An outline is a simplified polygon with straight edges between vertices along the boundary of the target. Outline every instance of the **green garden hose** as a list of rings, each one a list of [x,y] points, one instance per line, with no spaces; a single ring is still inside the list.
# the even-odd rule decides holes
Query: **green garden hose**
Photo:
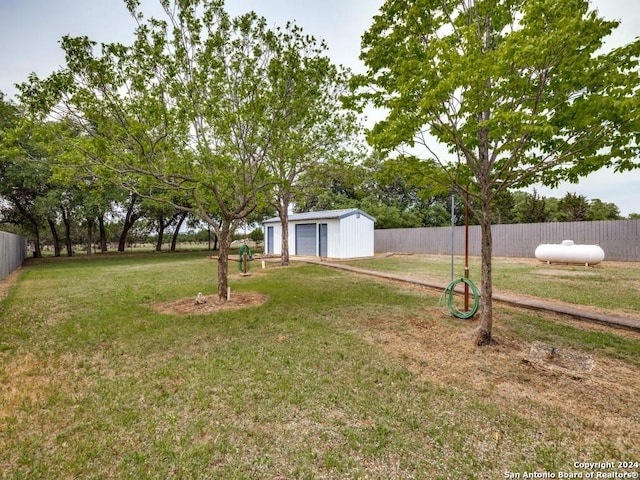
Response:
[[[451,314],[457,318],[466,319],[473,317],[477,311],[479,306],[479,291],[472,281],[466,278],[460,278],[451,282],[445,289],[440,298],[438,305],[442,305],[444,298],[447,297],[446,304]],[[456,286],[461,282],[463,282],[471,288],[473,294],[474,300],[472,308],[468,311],[464,312],[459,311],[454,305],[453,300]]]
[[[248,273],[250,268],[250,264],[252,259],[252,254],[251,250],[249,246],[245,244],[240,246],[239,253],[239,262],[238,264],[240,273]],[[244,257],[246,252],[246,258]]]

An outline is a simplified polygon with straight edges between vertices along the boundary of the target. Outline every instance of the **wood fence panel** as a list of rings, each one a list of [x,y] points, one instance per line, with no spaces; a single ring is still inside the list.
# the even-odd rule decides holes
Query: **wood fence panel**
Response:
[[[577,244],[597,244],[605,251],[605,259],[621,261],[640,261],[640,220],[615,220],[611,221],[577,222],[562,222],[527,224],[493,225],[492,230],[494,256],[534,258],[537,246],[544,243],[558,244],[567,239],[573,240]],[[375,230],[375,249],[376,253],[391,252],[440,254],[451,254],[453,232],[453,241],[454,255],[464,255],[465,237],[464,227],[445,227],[394,229]],[[481,235],[480,226],[469,226],[469,254],[475,256],[480,255]]]

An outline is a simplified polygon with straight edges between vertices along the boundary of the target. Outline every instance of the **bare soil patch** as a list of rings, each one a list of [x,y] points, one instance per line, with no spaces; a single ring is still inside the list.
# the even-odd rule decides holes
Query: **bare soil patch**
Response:
[[[0,301],[8,295],[9,291],[17,282],[22,271],[22,268],[18,268],[3,279],[0,280]]]
[[[534,413],[539,408],[549,409],[561,428],[576,428],[572,422],[579,422],[582,436],[595,438],[605,434],[616,447],[623,449],[628,442],[640,441],[636,425],[628,420],[638,416],[638,400],[637,393],[640,389],[640,369],[627,363],[597,354],[592,355],[576,350],[556,347],[538,342],[529,343],[504,337],[499,339],[490,347],[476,347],[472,345],[473,323],[464,333],[437,319],[438,314],[431,310],[423,316],[408,319],[390,318],[384,321],[374,321],[365,335],[367,341],[408,362],[408,367],[420,378],[433,383],[458,390],[473,391],[502,408]]]
[[[539,268],[531,273],[538,275],[555,276],[583,277],[586,276],[594,276],[600,273],[596,271],[584,270],[570,270],[568,269],[564,270],[557,268]]]
[[[548,370],[566,374],[576,379],[580,379],[593,370],[594,366],[594,361],[592,356],[585,353],[566,348],[560,348],[541,342],[533,342],[530,347],[530,351],[523,356],[523,360],[531,364]]]
[[[175,315],[200,315],[259,306],[265,303],[269,299],[268,295],[263,294],[256,292],[232,292],[229,300],[225,302],[219,300],[217,294],[211,295],[200,295],[192,297],[183,298],[169,302],[157,303],[150,305],[156,313]],[[198,296],[198,302],[195,300]]]
[[[42,366],[35,357],[34,355],[28,352],[24,352],[24,354],[18,357],[13,361],[4,366],[3,373],[2,382],[0,382],[0,397],[2,401],[0,405],[0,420],[10,415],[20,406],[26,403],[34,403],[42,397],[43,386],[46,385],[47,378],[41,374]],[[5,425],[0,425],[0,433],[6,430]]]

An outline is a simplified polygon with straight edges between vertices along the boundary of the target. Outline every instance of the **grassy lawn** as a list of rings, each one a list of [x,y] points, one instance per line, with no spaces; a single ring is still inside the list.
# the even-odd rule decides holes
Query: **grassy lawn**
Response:
[[[640,334],[585,330],[532,313],[498,308],[496,312],[496,345],[481,349],[471,347],[472,322],[456,320],[437,308],[437,294],[311,265],[255,267],[250,277],[232,276],[232,292],[255,291],[269,296],[262,306],[198,315],[157,314],[152,304],[216,292],[216,265],[202,252],[174,254],[145,254],[33,261],[0,303],[0,478],[109,478],[332,479],[353,478],[484,479],[505,478],[505,472],[594,472],[574,467],[574,462],[640,461]],[[526,359],[535,342],[544,342],[564,353],[589,356],[594,367],[576,374]],[[628,277],[619,284],[604,282],[610,296],[619,295]],[[589,277],[570,275],[572,282],[598,285]],[[548,274],[542,283],[563,282]],[[505,272],[504,286],[517,282]],[[626,471],[616,467],[602,472]]]
[[[534,259],[495,257],[493,261],[493,288],[498,291],[528,295],[575,304],[596,307],[619,313],[640,317],[640,264],[633,262],[603,262],[594,266],[555,264],[548,265]],[[396,255],[389,257],[358,261],[349,263],[358,267],[440,280],[446,284],[451,278],[451,257],[434,255]],[[480,285],[480,257],[469,257],[470,277],[476,285]],[[464,257],[454,257],[454,279],[464,275]]]

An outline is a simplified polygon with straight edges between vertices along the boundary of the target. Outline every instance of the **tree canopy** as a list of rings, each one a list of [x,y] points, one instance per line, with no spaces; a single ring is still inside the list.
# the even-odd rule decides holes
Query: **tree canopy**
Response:
[[[359,126],[354,113],[343,109],[341,99],[348,91],[349,71],[333,64],[326,54],[326,44],[304,34],[301,28],[289,23],[285,29],[276,30],[278,41],[278,53],[269,64],[269,80],[272,87],[277,114],[273,137],[267,157],[267,164],[273,183],[273,189],[269,203],[275,208],[282,223],[282,264],[286,266],[289,262],[288,233],[288,213],[293,200],[301,191],[301,177],[330,163],[338,161],[351,160],[357,151]]]
[[[322,132],[314,118],[325,115],[325,105],[315,101],[306,110],[304,99],[327,95],[328,82],[323,80],[335,74],[335,68],[322,55],[313,38],[305,36],[293,25],[284,30],[269,30],[264,19],[251,12],[232,19],[224,9],[224,2],[219,0],[161,1],[165,14],[163,19],[145,18],[137,0],[127,0],[127,4],[137,23],[134,43],[129,46],[116,43],[100,45],[86,37],[64,37],[61,43],[66,55],[66,66],[42,81],[33,75],[21,88],[23,101],[42,114],[70,120],[85,132],[73,145],[86,156],[79,165],[102,177],[117,183],[139,197],[163,201],[199,216],[214,229],[219,240],[218,295],[223,301],[227,290],[227,257],[232,235],[238,224],[265,203],[275,185],[281,185],[275,165],[283,159],[296,160],[320,147],[318,138],[332,134]]]
[[[563,179],[573,180],[608,165],[620,170],[638,167],[640,119],[638,62],[640,41],[605,52],[602,41],[618,26],[618,22],[602,20],[586,0],[521,0],[513,2],[478,0],[463,3],[456,0],[387,0],[363,37],[361,58],[368,70],[353,80],[355,105],[370,104],[387,110],[386,118],[376,123],[368,137],[371,143],[384,151],[397,150],[406,159],[407,171],[453,187],[470,196],[469,207],[474,209],[482,227],[482,266],[480,320],[477,344],[488,344],[491,340],[492,320],[491,243],[492,203],[509,188],[521,187],[541,181],[551,186]]]

